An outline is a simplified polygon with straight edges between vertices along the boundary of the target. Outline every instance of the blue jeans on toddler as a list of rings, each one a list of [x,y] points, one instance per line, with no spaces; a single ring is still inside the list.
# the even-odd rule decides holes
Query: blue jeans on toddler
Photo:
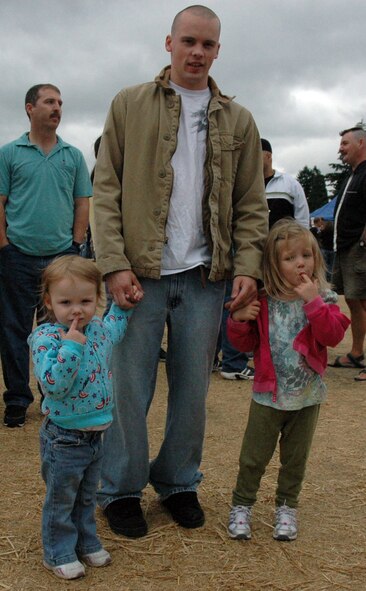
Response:
[[[64,429],[46,418],[40,430],[41,474],[46,484],[46,494],[42,517],[42,537],[44,552],[44,559],[50,566],[57,566],[75,561],[79,556],[100,551],[102,547],[96,532],[95,510],[96,506],[96,492],[99,480],[103,452],[102,445],[102,431],[85,431]]]

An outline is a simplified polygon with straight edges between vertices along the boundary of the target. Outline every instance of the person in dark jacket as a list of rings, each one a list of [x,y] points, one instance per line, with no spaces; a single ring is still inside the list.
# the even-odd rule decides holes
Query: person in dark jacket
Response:
[[[352,346],[350,352],[343,356],[338,356],[333,365],[337,367],[348,368],[360,368],[360,373],[355,377],[355,381],[366,381],[366,373],[364,351],[364,343],[366,331],[366,126],[362,123],[358,123],[353,127],[340,132],[341,139],[339,151],[342,161],[351,167],[351,173],[344,186],[339,193],[335,209],[334,232],[334,246],[336,254],[333,272],[333,279],[335,290],[340,294],[344,294],[351,316]]]

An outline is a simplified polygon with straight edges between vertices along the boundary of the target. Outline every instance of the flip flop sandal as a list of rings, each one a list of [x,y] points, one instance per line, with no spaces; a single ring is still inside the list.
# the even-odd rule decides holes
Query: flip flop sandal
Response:
[[[327,364],[331,367],[342,368],[358,368],[362,369],[365,368],[365,364],[363,363],[364,359],[365,359],[363,354],[357,357],[351,354],[352,353],[348,353],[344,356],[348,358],[349,362],[345,363],[341,363],[340,359],[341,359],[342,356],[337,356],[333,364]]]
[[[354,379],[355,381],[362,382],[366,382],[366,368],[365,370],[361,370],[361,372],[359,372],[358,376],[355,376]],[[360,377],[362,375],[365,377]]]

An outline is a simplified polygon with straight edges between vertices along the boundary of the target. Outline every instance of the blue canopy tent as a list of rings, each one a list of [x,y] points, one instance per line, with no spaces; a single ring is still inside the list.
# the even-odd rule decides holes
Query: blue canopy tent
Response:
[[[337,198],[338,197],[334,197],[333,199],[321,207],[310,213],[310,218],[321,217],[327,221],[333,221],[334,219],[334,210]]]

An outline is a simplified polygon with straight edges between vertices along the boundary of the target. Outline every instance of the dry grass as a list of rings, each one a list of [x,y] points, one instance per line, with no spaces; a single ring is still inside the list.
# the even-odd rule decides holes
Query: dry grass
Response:
[[[44,488],[39,471],[38,446],[38,431],[41,421],[37,403],[31,408],[26,426],[22,429],[11,430],[0,426],[1,489],[2,501],[0,508],[0,590],[29,591],[69,588],[84,591],[172,591],[176,589],[211,591],[364,591],[366,587],[366,468],[365,453],[366,385],[352,380],[358,370],[329,369],[327,376],[329,398],[322,411],[299,508],[300,533],[297,541],[289,544],[274,542],[272,536],[273,501],[278,459],[274,458],[263,480],[259,499],[253,515],[253,538],[250,542],[228,540],[226,526],[232,488],[236,477],[237,461],[250,398],[250,384],[224,381],[214,374],[209,394],[206,440],[203,467],[205,479],[200,488],[200,496],[206,512],[206,523],[203,528],[191,531],[182,529],[173,524],[158,502],[152,488],[147,488],[143,501],[149,526],[149,535],[139,540],[131,540],[111,534],[102,515],[98,512],[99,530],[104,543],[113,556],[113,564],[105,569],[88,569],[86,578],[72,582],[59,581],[41,567],[42,553],[39,528]],[[158,447],[164,426],[166,388],[164,365],[160,366],[157,393],[149,416],[152,456]],[[348,350],[350,336],[346,339],[330,357]]]

